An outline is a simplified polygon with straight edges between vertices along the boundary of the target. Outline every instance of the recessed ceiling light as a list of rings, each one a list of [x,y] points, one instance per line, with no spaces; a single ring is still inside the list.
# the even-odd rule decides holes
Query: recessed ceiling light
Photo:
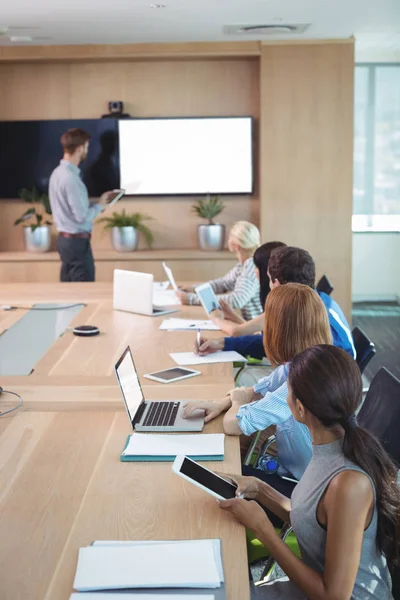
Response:
[[[166,8],[166,5],[164,4],[151,4],[150,7],[154,9],[161,9]]]

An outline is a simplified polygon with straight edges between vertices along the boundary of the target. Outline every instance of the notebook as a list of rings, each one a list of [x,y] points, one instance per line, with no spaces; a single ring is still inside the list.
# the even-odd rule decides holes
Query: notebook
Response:
[[[132,461],[143,461],[147,462],[156,461],[173,461],[177,455],[182,454],[199,461],[224,460],[224,434],[203,434],[200,436],[196,434],[187,435],[177,434],[150,434],[134,433],[128,437],[125,447],[120,457],[121,462]]]
[[[200,356],[192,352],[170,353],[171,358],[180,366],[222,363],[244,362],[248,362],[242,355],[235,351],[217,351],[217,352],[209,354],[205,356]]]
[[[149,543],[140,542],[121,544],[117,543],[107,544],[96,543],[92,546],[80,549],[74,584],[74,590],[81,592],[107,591],[150,588],[219,588],[221,584],[221,573],[216,557],[216,547],[215,540],[189,540],[182,543],[164,541]]]
[[[196,332],[198,329],[202,330],[219,331],[221,329],[210,320],[195,320],[176,318],[171,318],[169,319],[165,319],[160,326],[160,330],[174,331],[177,330],[191,330]]]

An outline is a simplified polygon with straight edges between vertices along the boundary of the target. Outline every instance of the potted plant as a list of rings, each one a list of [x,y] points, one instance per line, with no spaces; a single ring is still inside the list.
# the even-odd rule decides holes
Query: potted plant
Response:
[[[142,233],[148,246],[151,247],[153,242],[153,235],[151,231],[144,221],[153,219],[149,216],[139,213],[127,214],[124,209],[121,213],[114,212],[110,217],[104,217],[98,220],[99,223],[104,223],[104,230],[110,230],[112,243],[115,250],[119,252],[128,252],[136,250],[138,243],[138,234]]]
[[[14,223],[14,225],[24,224],[23,233],[25,249],[30,252],[46,252],[50,249],[51,243],[51,222],[48,217],[51,213],[51,208],[48,195],[40,193],[35,186],[31,189],[20,189],[19,196],[24,202],[35,205],[27,209],[25,213],[18,219]]]
[[[200,217],[207,220],[209,223],[199,225],[197,230],[199,247],[203,250],[221,250],[224,248],[225,236],[225,226],[214,222],[214,218],[224,210],[225,206],[218,196],[211,196],[207,194],[206,198],[198,200],[196,204],[192,206],[193,211]]]

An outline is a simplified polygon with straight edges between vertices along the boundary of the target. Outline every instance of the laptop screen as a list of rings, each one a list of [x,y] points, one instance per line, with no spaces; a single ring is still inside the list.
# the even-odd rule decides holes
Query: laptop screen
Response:
[[[136,371],[133,361],[131,353],[129,348],[127,348],[115,367],[116,374],[123,397],[131,422],[132,422],[140,405],[144,400],[143,394]]]

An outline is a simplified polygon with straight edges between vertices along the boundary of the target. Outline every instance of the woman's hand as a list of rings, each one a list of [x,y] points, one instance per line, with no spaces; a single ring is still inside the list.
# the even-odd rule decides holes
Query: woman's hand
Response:
[[[254,391],[252,387],[239,387],[233,389],[229,391],[227,395],[230,397],[232,404],[237,404],[241,406],[247,404],[251,402],[255,399],[255,395]]]
[[[222,412],[226,411],[230,406],[230,400],[226,397],[222,402],[202,401],[191,401],[184,403],[184,407],[183,418],[190,418],[196,410],[200,409],[205,411],[205,424],[219,416]]]
[[[219,501],[220,508],[230,513],[243,525],[249,529],[259,537],[258,532],[262,531],[263,537],[263,541],[270,536],[277,535],[268,517],[262,507],[258,503],[253,500],[249,501],[242,499],[236,498],[223,501]]]
[[[200,344],[199,348],[196,341],[195,344],[195,348],[194,352],[200,356],[204,356],[224,349],[224,338],[208,339],[201,337],[200,340]]]
[[[177,290],[176,295],[183,306],[184,305],[188,305],[189,303],[188,297],[188,293],[184,291],[178,291]]]
[[[256,478],[256,477],[222,473],[216,473],[225,479],[229,479],[233,484],[237,485],[236,497],[251,499],[257,499],[259,488],[260,479]]]
[[[223,318],[227,320],[229,320],[235,323],[240,324],[245,322],[243,318],[239,316],[236,312],[226,301],[222,300],[220,300],[220,305],[222,309],[223,313]]]
[[[195,286],[191,285],[178,285],[179,290],[185,292],[191,293],[195,291]]]

